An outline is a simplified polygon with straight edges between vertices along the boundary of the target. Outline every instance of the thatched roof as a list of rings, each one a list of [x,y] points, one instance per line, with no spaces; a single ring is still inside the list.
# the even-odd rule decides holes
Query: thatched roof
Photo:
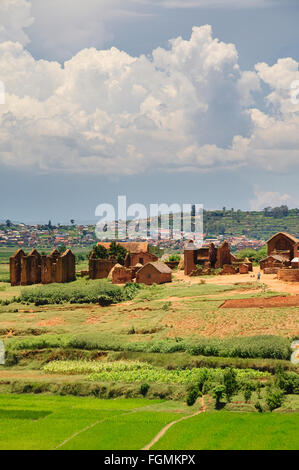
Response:
[[[112,279],[113,273],[116,268],[123,268],[123,266],[121,264],[117,263],[110,271],[107,278],[110,279]]]
[[[146,263],[148,264],[143,267],[150,265],[154,267],[157,271],[164,274],[168,274],[172,273],[171,267],[170,269],[165,263],[161,262],[149,262],[151,263]]]

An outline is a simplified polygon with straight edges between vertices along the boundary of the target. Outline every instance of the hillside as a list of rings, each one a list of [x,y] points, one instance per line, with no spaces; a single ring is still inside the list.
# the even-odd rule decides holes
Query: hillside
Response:
[[[274,234],[280,231],[288,232],[299,237],[299,209],[289,209],[285,206],[278,208],[268,208],[260,212],[256,211],[226,210],[224,207],[223,210],[208,211],[204,211],[204,231],[209,239],[218,235],[231,236],[239,236],[244,235],[248,238],[252,238],[264,240],[268,239]]]

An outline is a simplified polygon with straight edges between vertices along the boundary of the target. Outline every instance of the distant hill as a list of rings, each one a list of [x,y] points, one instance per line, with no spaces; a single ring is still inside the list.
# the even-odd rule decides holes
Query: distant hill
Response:
[[[244,235],[248,238],[263,240],[267,240],[274,234],[280,231],[288,232],[299,238],[299,209],[289,209],[285,206],[274,208],[267,208],[262,211],[245,211],[223,208],[222,210],[208,211],[204,211],[204,231],[209,239],[218,235],[231,236],[239,236]]]

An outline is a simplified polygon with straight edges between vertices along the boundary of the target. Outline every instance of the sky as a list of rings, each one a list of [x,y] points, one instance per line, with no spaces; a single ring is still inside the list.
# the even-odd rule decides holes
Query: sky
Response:
[[[100,203],[116,204],[118,195],[126,195],[129,203],[193,203],[204,204],[205,209],[226,208],[261,210],[265,207],[286,204],[290,207],[299,207],[299,27],[299,1],[293,0],[119,0],[0,0],[0,218],[34,223],[41,222],[96,221],[95,210]]]

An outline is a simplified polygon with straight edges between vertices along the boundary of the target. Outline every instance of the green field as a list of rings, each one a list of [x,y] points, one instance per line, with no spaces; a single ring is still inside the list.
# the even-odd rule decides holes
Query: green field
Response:
[[[155,450],[190,450],[194,449],[207,450],[298,450],[299,446],[298,429],[299,419],[299,415],[268,414],[232,413],[224,411],[215,413],[205,413],[186,421],[179,423],[169,430],[165,436],[152,448]]]
[[[155,434],[164,426],[187,412],[182,405],[181,413],[173,412],[172,407],[160,401],[137,399],[100,400],[93,398],[81,398],[67,397],[0,395],[0,449],[10,450],[51,449],[59,448],[64,449],[92,449],[96,450],[105,449],[139,449],[148,443]],[[142,425],[142,432],[139,431]]]
[[[59,449],[68,450],[138,450],[146,446],[168,424],[192,413],[181,402],[164,402],[160,400],[130,399],[102,400],[90,398],[19,395],[0,395],[0,449],[18,450],[29,449],[36,450]],[[298,415],[234,413],[225,412],[207,412],[175,424],[153,448],[163,450],[214,449],[298,449]],[[193,407],[192,414],[196,411]]]

